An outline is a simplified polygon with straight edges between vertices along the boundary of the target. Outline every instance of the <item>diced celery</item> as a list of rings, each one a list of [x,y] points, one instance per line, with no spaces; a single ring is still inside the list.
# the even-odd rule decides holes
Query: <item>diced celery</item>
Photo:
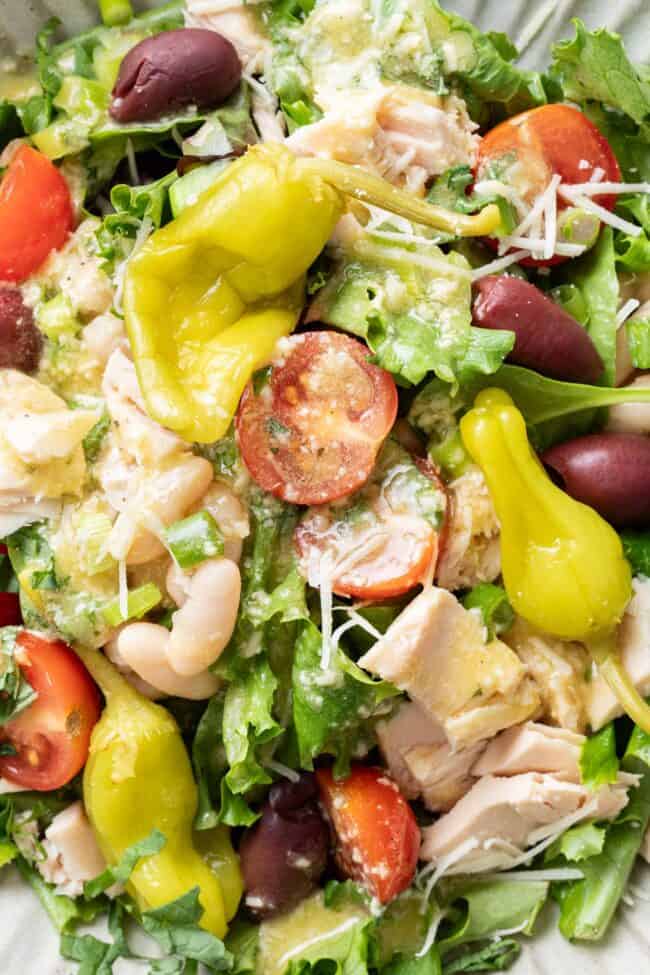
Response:
[[[93,66],[97,82],[108,92],[112,90],[118,75],[120,64],[127,52],[146,36],[143,32],[130,31],[125,33],[115,32],[107,34],[106,41],[97,46],[93,53]]]
[[[32,139],[37,149],[50,159],[55,160],[71,154],[79,152],[88,145],[88,129],[71,118],[54,123],[42,130],[33,134]]]
[[[222,555],[224,550],[223,539],[214,518],[210,513],[204,510],[172,524],[166,531],[166,539],[169,547],[178,565],[183,569],[190,568],[208,559]]]
[[[181,178],[175,181],[169,190],[169,197],[171,209],[174,217],[178,216],[182,210],[196,202],[199,196],[213,183],[228,164],[228,160],[218,160],[206,165],[198,165]]]
[[[126,23],[134,17],[134,12],[130,0],[99,0],[99,7],[100,13],[103,23],[110,27]]]
[[[162,596],[157,586],[152,583],[147,583],[128,593],[128,609],[126,617],[122,614],[119,596],[109,601],[102,609],[102,614],[108,625],[115,626],[132,619],[139,619],[161,602]]]
[[[54,106],[76,120],[81,120],[91,126],[95,125],[105,114],[108,103],[108,96],[105,88],[97,82],[77,75],[68,75],[63,78],[61,87],[53,102]]]
[[[64,335],[74,335],[78,333],[81,326],[73,310],[72,305],[68,297],[62,294],[58,294],[50,300],[42,303],[36,309],[36,319],[39,330],[50,339],[56,339]]]
[[[576,244],[582,245],[588,248],[592,247],[598,238],[600,229],[600,221],[597,215],[576,207],[570,207],[560,213],[558,220],[558,236],[561,240]]]
[[[105,512],[94,512],[92,513],[84,513],[78,518],[77,531],[78,538],[82,543],[83,557],[88,576],[96,575],[116,567],[115,559],[106,551],[106,544],[112,528],[112,521]]]
[[[465,449],[458,431],[454,431],[440,443],[430,443],[428,449],[430,459],[441,468],[445,474],[451,478],[459,477],[468,467],[471,461]]]

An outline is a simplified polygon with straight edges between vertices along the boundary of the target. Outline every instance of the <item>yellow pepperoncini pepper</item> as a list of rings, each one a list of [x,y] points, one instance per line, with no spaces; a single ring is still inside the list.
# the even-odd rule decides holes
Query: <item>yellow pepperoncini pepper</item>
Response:
[[[127,848],[158,828],[167,840],[160,852],[142,859],[133,870],[127,888],[142,910],[153,909],[178,898],[197,887],[203,912],[200,925],[222,939],[229,919],[235,914],[243,888],[237,859],[225,829],[211,830],[211,836],[196,842],[192,827],[197,805],[197,790],[188,756],[176,723],[166,710],[138,694],[101,654],[95,651],[78,650],[79,655],[106,697],[106,706],[93,734],[83,780],[84,803],[101,849],[109,865],[117,863]]]
[[[593,509],[574,500],[552,482],[529,445],[524,419],[508,394],[500,389],[486,389],[477,396],[474,406],[461,420],[460,429],[465,448],[483,471],[501,526],[501,553],[504,584],[514,609],[532,624],[556,636],[585,643],[624,709],[636,723],[650,733],[650,710],[636,690],[621,663],[616,645],[617,628],[631,596],[631,572],[617,534]]]
[[[305,272],[324,247],[345,207],[345,194],[376,203],[419,222],[464,235],[491,234],[500,225],[499,209],[491,204],[476,216],[459,215],[429,204],[369,174],[333,161],[298,158],[279,144],[254,145],[173,221],[153,234],[128,263],[124,285],[124,312],[135,363],[148,411],[157,420],[189,440],[212,442],[225,434],[244,387],[253,371],[270,360],[277,339],[294,329],[303,303]]]

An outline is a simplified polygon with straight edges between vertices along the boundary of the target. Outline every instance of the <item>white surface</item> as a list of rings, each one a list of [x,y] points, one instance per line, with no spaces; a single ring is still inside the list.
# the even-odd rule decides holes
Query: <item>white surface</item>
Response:
[[[650,0],[482,0],[443,0],[443,4],[469,18],[483,29],[505,31],[517,42],[535,20],[544,22],[542,28],[524,52],[523,63],[532,67],[546,67],[549,45],[555,40],[573,36],[570,17],[581,17],[590,27],[605,26],[622,32],[634,59],[650,61]],[[572,946],[557,933],[555,908],[549,905],[538,922],[536,938],[524,940],[522,956],[512,971],[515,975],[646,975],[650,970],[650,871],[639,866],[635,880],[643,883],[648,893],[648,901],[637,899],[634,906],[622,905],[608,940],[593,946]],[[77,967],[61,961],[58,955],[58,938],[31,892],[9,868],[2,871],[0,891],[0,975],[66,975]],[[35,29],[54,13],[61,17],[72,30],[80,30],[92,23],[95,6],[92,0],[0,0],[0,44],[29,48]],[[114,966],[115,975],[129,975],[143,970],[140,965],[119,961]]]

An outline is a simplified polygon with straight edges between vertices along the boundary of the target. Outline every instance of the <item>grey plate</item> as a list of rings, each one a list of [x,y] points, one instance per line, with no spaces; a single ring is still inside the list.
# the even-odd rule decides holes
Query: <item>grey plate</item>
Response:
[[[650,0],[470,0],[443,0],[443,5],[458,11],[485,30],[506,31],[524,52],[522,60],[528,67],[544,68],[548,62],[549,45],[556,40],[572,36],[571,17],[580,17],[591,27],[605,26],[623,34],[633,59],[650,63]],[[619,975],[623,972],[646,975],[650,970],[650,872],[639,866],[636,879],[648,892],[647,899],[636,898],[636,903],[622,906],[607,942],[592,946],[572,946],[558,934],[553,908],[549,907],[538,923],[536,936],[527,942],[512,975]],[[58,960],[58,939],[32,894],[11,870],[4,871],[0,900],[3,923],[0,927],[0,975],[62,975],[75,969]],[[35,33],[50,15],[59,16],[71,34],[93,25],[96,19],[96,7],[93,0],[0,0],[0,52],[8,53],[31,51]],[[132,963],[117,961],[115,975],[134,975],[143,969]],[[154,1],[139,6],[156,6]]]

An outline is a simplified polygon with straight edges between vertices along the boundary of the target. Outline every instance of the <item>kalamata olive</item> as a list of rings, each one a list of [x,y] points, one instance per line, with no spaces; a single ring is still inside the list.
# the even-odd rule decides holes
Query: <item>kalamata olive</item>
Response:
[[[603,363],[589,335],[572,316],[533,285],[514,276],[487,276],[477,283],[478,294],[473,307],[473,323],[479,327],[515,332],[515,346],[507,358],[511,362],[531,368],[551,378],[587,383],[594,383],[602,373]]]
[[[239,851],[246,895],[245,902],[248,909],[256,918],[266,918],[289,911],[310,894],[315,887],[326,866],[329,844],[329,831],[316,801],[317,789],[313,775],[304,772],[297,783],[278,783],[271,790],[260,819],[243,837]]]
[[[11,286],[0,286],[0,368],[12,368],[28,373],[34,372],[38,367],[42,345],[42,337],[34,323],[32,311],[24,302],[20,290]]]
[[[239,83],[241,76],[241,65],[235,48],[229,40],[213,30],[186,28],[165,32],[149,37],[135,45],[122,60],[112,95],[110,113],[118,122],[149,121],[189,105],[205,108],[218,105],[227,99]]]
[[[580,437],[552,447],[541,456],[542,461],[556,481],[574,498],[592,507],[616,527],[640,527],[650,525],[650,439],[637,434],[613,433],[600,433]]]

